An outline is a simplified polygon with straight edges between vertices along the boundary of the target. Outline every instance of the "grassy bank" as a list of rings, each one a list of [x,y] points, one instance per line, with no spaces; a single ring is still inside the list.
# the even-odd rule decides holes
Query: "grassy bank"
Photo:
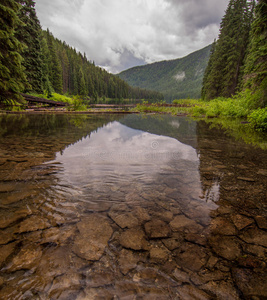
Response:
[[[187,114],[193,117],[220,118],[242,119],[248,122],[250,127],[258,131],[267,131],[267,108],[258,108],[259,104],[263,96],[260,92],[252,94],[248,91],[243,92],[232,98],[219,98],[209,101],[187,99],[185,100],[174,100],[173,103],[179,105],[178,107],[167,107],[156,104],[151,105],[143,104],[137,105],[136,110],[140,112],[150,112],[178,114]]]

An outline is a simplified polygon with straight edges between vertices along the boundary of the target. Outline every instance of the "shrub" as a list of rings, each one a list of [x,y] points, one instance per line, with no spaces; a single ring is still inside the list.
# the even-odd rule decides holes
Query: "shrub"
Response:
[[[248,116],[248,120],[255,129],[259,131],[267,131],[267,107],[261,109],[261,108],[255,110],[251,113]]]

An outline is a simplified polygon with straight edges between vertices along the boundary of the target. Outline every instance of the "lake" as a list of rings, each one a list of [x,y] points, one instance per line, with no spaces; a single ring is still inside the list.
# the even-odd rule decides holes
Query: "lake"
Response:
[[[266,263],[267,233],[266,187],[267,179],[267,151],[233,138],[223,130],[200,121],[167,115],[41,115],[11,115],[0,115],[0,299],[6,299],[223,299],[267,299]]]

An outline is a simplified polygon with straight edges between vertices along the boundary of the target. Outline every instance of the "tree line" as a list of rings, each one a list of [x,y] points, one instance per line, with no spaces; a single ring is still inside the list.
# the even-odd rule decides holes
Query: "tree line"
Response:
[[[85,98],[89,98],[96,102],[98,98],[163,100],[163,95],[158,92],[132,87],[124,81],[118,77],[97,66],[87,58],[85,54],[78,52],[72,47],[61,41],[55,38],[49,30],[43,31],[35,11],[35,1],[31,0],[2,0],[0,6],[0,102],[7,102],[11,100],[21,101],[21,92],[32,93],[44,93],[49,97],[55,92],[60,94],[79,95]]]
[[[217,41],[214,41],[211,51],[209,62],[204,75],[202,93],[202,98],[209,100],[219,97],[231,97],[241,91],[248,89],[253,93],[259,93],[258,107],[265,107],[267,103],[267,14],[267,5],[266,0],[253,1],[243,0],[230,0],[226,11],[221,23],[219,36]]]

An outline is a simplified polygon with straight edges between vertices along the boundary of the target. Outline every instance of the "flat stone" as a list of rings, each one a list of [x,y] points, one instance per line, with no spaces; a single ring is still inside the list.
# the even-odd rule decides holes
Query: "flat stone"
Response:
[[[254,217],[259,228],[264,229],[266,229],[267,231],[267,217],[261,216],[258,216]]]
[[[220,256],[228,260],[234,260],[238,258],[241,254],[241,251],[240,246],[237,240],[232,237],[231,237],[216,235],[217,236],[212,236],[209,238],[209,242],[214,251]]]
[[[266,273],[257,273],[253,270],[248,269],[244,268],[234,268],[232,272],[234,280],[239,289],[241,290],[244,295],[246,299],[259,299],[266,299],[267,297],[267,288]]]
[[[1,213],[0,218],[0,228],[5,228],[13,224],[24,218],[28,215],[29,215],[29,211],[25,210],[17,212],[9,212]]]
[[[42,283],[50,286],[53,278],[68,273],[66,272],[70,270],[70,267],[72,263],[70,250],[69,246],[53,247],[53,246],[44,250],[43,253],[42,257],[39,263],[36,271],[36,275],[39,276]]]
[[[18,231],[19,233],[26,232],[30,232],[40,230],[42,230],[51,226],[49,222],[45,219],[42,218],[42,216],[33,215],[31,216],[20,223],[18,227]]]
[[[25,191],[15,192],[14,192],[5,197],[2,197],[1,203],[4,205],[12,204],[20,201],[26,198],[32,197],[31,198],[37,194],[37,191],[35,190],[23,190]]]
[[[152,262],[161,263],[161,264],[167,261],[169,254],[166,248],[160,247],[154,247],[152,248],[151,248],[149,253],[150,259]]]
[[[40,261],[42,254],[42,252],[41,247],[37,247],[33,244],[23,247],[21,250],[12,260],[8,266],[6,271],[12,272],[26,269],[30,270],[37,266],[39,261]]]
[[[234,224],[238,230],[241,230],[250,225],[254,222],[253,219],[251,219],[242,215],[238,214],[233,214],[231,217]]]
[[[2,266],[5,262],[6,264],[6,259],[12,254],[13,254],[14,251],[16,246],[17,246],[18,242],[15,242],[11,243],[7,245],[1,246],[0,249],[0,266]]]
[[[145,209],[141,207],[136,207],[134,211],[134,212],[136,216],[141,222],[148,221],[152,218],[151,217],[146,209]]]
[[[105,288],[85,288],[84,291],[80,292],[80,294],[74,299],[78,300],[91,300],[98,299],[113,300],[114,298],[114,294],[109,291]],[[73,299],[75,298],[71,298]]]
[[[177,231],[181,230],[185,228],[192,228],[190,227],[196,228],[200,226],[195,222],[195,221],[188,218],[183,215],[177,215],[170,223],[171,228],[173,231]]]
[[[267,254],[267,252],[266,248],[265,248],[261,246],[249,244],[246,244],[242,247],[244,247],[244,251],[248,253],[252,254],[258,257],[265,258],[266,258]]]
[[[190,280],[196,285],[201,285],[205,284],[210,281],[213,281],[226,280],[228,277],[230,275],[219,270],[214,270],[216,271],[204,271],[199,273],[192,273],[190,277]]]
[[[214,256],[210,256],[207,262],[206,267],[209,269],[213,269],[217,263],[219,259],[219,258]]]
[[[133,281],[136,282],[141,282],[142,284],[149,285],[155,284],[155,283],[162,288],[162,287],[171,285],[173,283],[172,282],[168,280],[168,278],[162,275],[160,271],[159,271],[155,268],[150,267],[146,267],[139,270],[133,277]]]
[[[205,246],[207,242],[207,238],[204,235],[193,233],[187,233],[185,236],[185,240],[201,245]]]
[[[122,228],[130,228],[138,226],[139,222],[137,218],[135,217],[134,217],[132,213],[122,213],[111,211],[108,214],[111,219],[119,226]]]
[[[94,287],[96,288],[112,284],[115,282],[115,277],[113,272],[103,270],[101,271],[94,271],[86,276],[86,286],[90,288]]]
[[[15,182],[8,183],[2,182],[1,181],[0,189],[0,193],[9,192],[10,192],[14,191],[15,187]]]
[[[151,221],[146,223],[145,226],[145,231],[149,238],[165,238],[170,236],[171,232],[170,227],[163,221],[155,219],[154,219]]]
[[[15,239],[15,236],[13,228],[8,228],[4,230],[0,230],[0,245],[2,245],[6,244]]]
[[[213,299],[219,299],[224,300],[222,299],[233,300],[238,300],[240,299],[238,291],[235,288],[233,283],[232,282],[222,281],[216,282],[218,281],[211,281],[201,286],[201,289],[210,294],[214,296],[210,298]]]
[[[174,258],[180,267],[188,269],[195,272],[199,271],[206,264],[207,256],[205,249],[204,248],[197,245],[188,243],[184,243],[182,247],[178,250],[174,250],[173,254],[175,255]]]
[[[148,243],[145,238],[145,235],[141,227],[136,227],[138,228],[132,228],[125,231],[121,234],[120,239],[120,243],[123,247],[135,250],[148,250]]]
[[[234,225],[227,219],[223,217],[217,217],[211,221],[210,229],[213,235],[214,234],[229,235],[233,235],[237,234],[237,231]]]
[[[107,219],[101,216],[102,215],[92,214],[81,221],[77,224],[78,230],[79,228],[79,233],[75,239],[73,249],[74,253],[80,257],[85,259],[94,261],[95,260],[99,260],[103,254],[106,247],[111,236],[113,231]]]
[[[213,298],[203,291],[191,285],[185,285],[183,286],[178,288],[177,291],[179,298],[177,299],[188,299],[205,300],[211,300],[215,298]]]
[[[259,245],[265,247],[267,247],[267,232],[263,230],[261,230],[257,228],[250,228],[244,232],[240,235],[240,238],[246,242],[246,243]]]
[[[171,238],[163,239],[162,241],[163,243],[166,247],[167,248],[172,251],[173,250],[181,246],[181,245],[184,241],[185,240],[181,237],[182,238]]]
[[[122,249],[119,254],[119,258],[118,259],[119,265],[121,272],[125,275],[131,270],[135,268],[136,268],[138,262],[140,261],[144,261],[144,260],[146,257],[146,255],[141,255],[141,253],[136,253],[130,250],[124,249]]]
[[[171,211],[163,210],[153,210],[155,211],[150,211],[150,213],[152,216],[152,218],[157,219],[164,221],[168,223],[173,219],[173,213]]]
[[[44,230],[43,231],[42,243],[53,243],[62,244],[66,243],[67,240],[75,236],[76,226],[63,226],[61,227],[54,227]]]
[[[178,282],[185,283],[190,283],[190,281],[189,274],[185,272],[180,269],[177,269],[177,268],[173,271],[173,275]]]
[[[49,295],[49,299],[76,299],[76,296],[80,293],[82,278],[81,274],[73,272],[70,273],[67,273],[58,277],[54,278],[53,283],[48,293]]]
[[[84,201],[83,206],[86,211],[95,212],[102,212],[110,210],[111,204],[109,201],[101,199],[103,200],[99,201],[95,201],[85,202]]]

